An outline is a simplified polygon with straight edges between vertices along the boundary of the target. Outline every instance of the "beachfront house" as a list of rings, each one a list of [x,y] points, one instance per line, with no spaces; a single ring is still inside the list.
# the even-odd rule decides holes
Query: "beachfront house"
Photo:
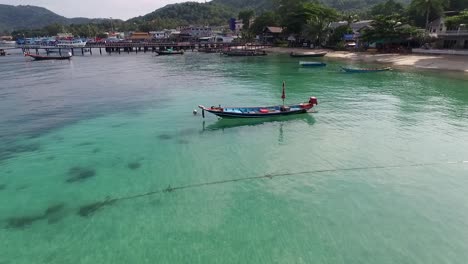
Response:
[[[285,32],[284,28],[280,27],[268,26],[263,29],[262,34],[260,37],[261,40],[266,43],[274,43],[278,41],[282,41],[288,38],[284,35]]]
[[[347,34],[343,35],[342,40],[345,41],[345,47],[354,48],[354,47],[358,47],[359,38],[362,34],[365,29],[371,28],[371,24],[374,20],[364,20],[355,22],[349,24],[349,26],[353,32],[352,34]],[[348,25],[348,21],[337,21],[339,22],[334,22],[330,23],[329,27],[330,31],[330,34],[333,34],[335,30],[339,27]]]
[[[433,45],[434,48],[439,49],[468,49],[468,24],[463,24],[451,25],[446,22],[446,18],[457,14],[460,12],[446,12],[444,17],[440,17],[430,23],[428,27],[428,35],[436,39]]]

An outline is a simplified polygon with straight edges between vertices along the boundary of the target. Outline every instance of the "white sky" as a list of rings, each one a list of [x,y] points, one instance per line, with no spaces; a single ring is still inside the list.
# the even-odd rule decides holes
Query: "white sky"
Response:
[[[17,5],[32,5],[44,7],[58,14],[69,18],[74,17],[101,18],[110,18],[108,17],[123,19],[125,20],[137,16],[144,15],[168,4],[180,2],[184,2],[187,0],[0,0],[0,4]],[[192,0],[190,1],[204,2],[204,0]]]

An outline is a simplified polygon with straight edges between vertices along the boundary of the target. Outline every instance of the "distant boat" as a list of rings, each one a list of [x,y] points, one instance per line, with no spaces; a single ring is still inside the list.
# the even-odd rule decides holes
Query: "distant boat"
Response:
[[[1,40],[0,42],[0,46],[12,47],[15,46],[16,42],[15,41]]]
[[[298,114],[305,113],[316,105],[318,104],[317,98],[313,97],[310,97],[308,102],[301,103],[292,105],[284,105],[284,101],[286,97],[285,90],[285,84],[283,81],[283,88],[281,97],[283,101],[282,105],[271,106],[251,107],[224,107],[218,106],[206,107],[202,105],[197,106],[202,110],[202,115],[204,118],[204,112],[207,111],[208,112],[224,118],[258,118],[278,116],[282,116]]]
[[[233,50],[235,49],[224,52],[223,54],[227,56],[265,56],[268,54],[264,51],[252,50],[243,49],[237,50]]]
[[[300,61],[299,64],[303,67],[321,67],[326,66],[326,63],[321,62],[305,61]]]
[[[70,53],[66,56],[48,56],[36,55],[28,53],[25,53],[25,56],[33,58],[33,59],[38,61],[45,60],[70,60],[72,56]]]
[[[156,51],[157,54],[161,56],[162,55],[183,55],[184,53],[184,51],[179,51],[169,50],[166,50],[162,51]]]
[[[56,45],[57,47],[70,48],[82,48],[86,46],[87,42],[80,39],[75,39],[77,40],[60,40]]]
[[[377,68],[352,68],[342,67],[342,68],[345,72],[352,73],[363,73],[376,72],[389,71],[393,69],[391,67]]]
[[[291,52],[290,55],[292,57],[322,57],[326,55],[328,53],[326,52],[321,52],[317,53],[313,52]]]
[[[0,50],[0,56],[6,56],[6,54],[5,50],[1,49]]]

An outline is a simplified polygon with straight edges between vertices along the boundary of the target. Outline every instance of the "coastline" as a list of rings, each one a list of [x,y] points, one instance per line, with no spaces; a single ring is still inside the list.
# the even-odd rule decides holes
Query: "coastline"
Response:
[[[431,55],[409,54],[374,54],[362,52],[334,51],[323,49],[318,49],[288,48],[273,47],[265,50],[268,52],[282,54],[288,54],[292,52],[302,52],[306,51],[323,52],[328,52],[326,56],[328,58],[353,61],[359,61],[373,63],[389,64],[396,67],[411,67],[419,69],[454,71],[468,73],[468,56],[444,55]]]

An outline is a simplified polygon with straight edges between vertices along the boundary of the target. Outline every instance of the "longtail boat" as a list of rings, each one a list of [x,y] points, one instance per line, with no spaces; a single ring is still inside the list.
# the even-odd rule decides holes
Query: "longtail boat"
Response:
[[[376,72],[389,71],[393,69],[391,67],[379,68],[352,68],[342,67],[342,68],[345,72],[352,73],[365,73]]]
[[[303,67],[321,67],[326,66],[326,63],[321,62],[305,61],[300,61],[299,64]]]
[[[326,52],[321,52],[317,53],[313,52],[291,52],[290,55],[292,57],[322,57],[326,55],[328,53]]]
[[[283,87],[282,94],[283,104],[274,106],[246,107],[221,107],[221,105],[217,106],[206,107],[202,105],[197,106],[202,110],[202,116],[205,117],[204,111],[206,111],[213,114],[223,118],[260,118],[278,116],[282,116],[299,114],[306,113],[316,105],[319,103],[316,97],[310,97],[308,102],[290,105],[284,105],[284,99],[286,98],[285,91],[285,85],[283,81]]]
[[[264,51],[252,50],[230,50],[223,53],[223,54],[227,56],[265,56],[268,54]]]
[[[23,54],[27,57],[29,57],[33,58],[33,59],[38,61],[47,60],[70,60],[72,56],[73,55],[69,54],[65,56],[48,56],[36,55],[28,53]]]
[[[178,51],[170,50],[167,50],[163,51],[156,51],[157,54],[161,56],[162,55],[183,55],[184,53],[184,51]]]

